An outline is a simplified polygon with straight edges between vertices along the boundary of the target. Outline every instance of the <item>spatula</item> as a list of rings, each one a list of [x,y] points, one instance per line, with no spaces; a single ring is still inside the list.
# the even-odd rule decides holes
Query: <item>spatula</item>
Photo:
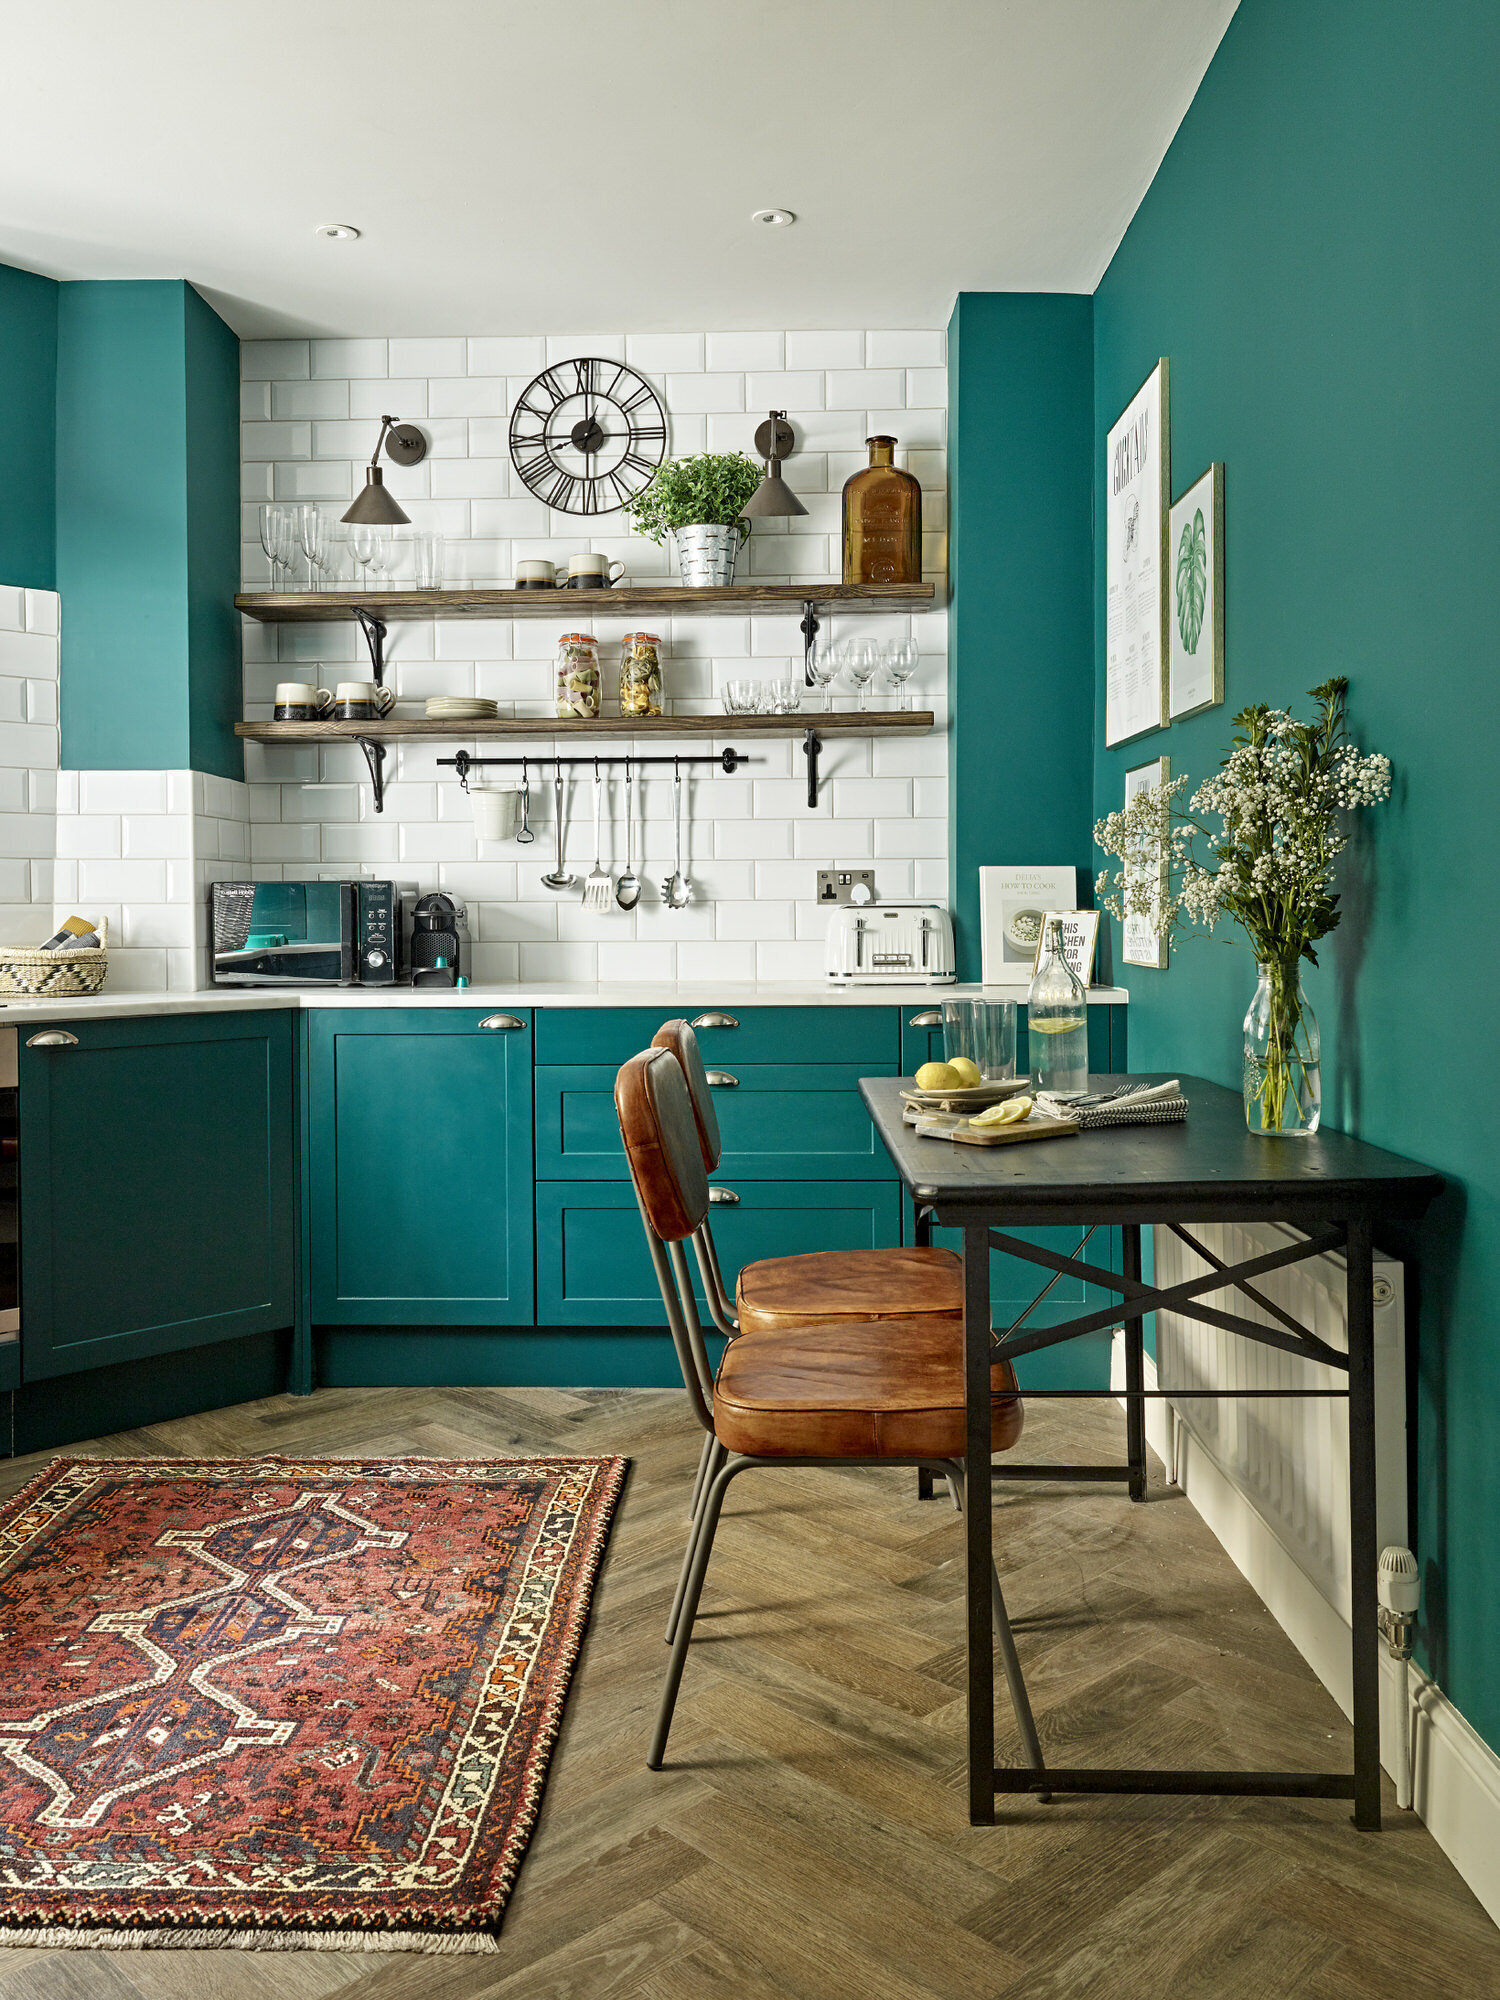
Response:
[[[613,906],[614,898],[612,874],[602,867],[601,809],[603,785],[602,774],[596,761],[594,776],[594,800],[593,807],[595,855],[593,869],[585,879],[583,887],[583,905],[587,908],[604,910]]]

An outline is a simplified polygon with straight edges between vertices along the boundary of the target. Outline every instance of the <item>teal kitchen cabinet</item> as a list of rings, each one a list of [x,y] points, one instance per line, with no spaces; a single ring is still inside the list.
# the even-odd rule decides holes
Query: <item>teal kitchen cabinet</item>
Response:
[[[663,1308],[634,1193],[628,1180],[537,1184],[537,1226],[540,1251],[537,1273],[537,1317],[543,1325],[664,1325]],[[739,1180],[732,1186],[718,1184],[710,1222],[726,1285],[731,1294],[741,1265],[764,1257],[889,1246],[900,1241],[900,1191],[897,1182],[760,1184]]]
[[[870,1060],[860,1063],[706,1065],[722,1139],[722,1175],[752,1180],[891,1179],[895,1174],[858,1092],[861,1075],[895,1075],[895,1062]],[[536,1172],[539,1180],[628,1178],[613,1099],[615,1068],[591,1065],[574,1068],[539,1066],[536,1072]]]
[[[315,1323],[374,1327],[534,1324],[531,1024],[528,1012],[395,1008],[308,1010],[308,1164],[311,1246],[311,1317]]]
[[[900,1057],[896,1008],[885,1005],[838,1005],[807,1007],[682,1007],[678,1010],[692,1025],[707,1067],[794,1063],[812,1066],[832,1061],[854,1067],[860,1074],[889,1073]],[[612,1071],[646,1046],[673,1010],[664,1007],[604,1008],[592,1009],[540,1009],[536,1020],[536,1061],[539,1066],[607,1065]]]
[[[21,1145],[24,1170],[22,1223],[22,1372],[28,1383],[288,1328],[294,1319],[295,1118],[294,1015],[285,1009],[60,1023],[19,1035]]]

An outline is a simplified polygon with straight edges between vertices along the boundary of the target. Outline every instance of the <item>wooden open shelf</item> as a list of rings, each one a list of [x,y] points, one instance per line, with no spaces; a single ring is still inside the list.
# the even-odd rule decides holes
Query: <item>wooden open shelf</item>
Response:
[[[249,721],[235,724],[236,735],[260,742],[313,742],[369,739],[376,742],[426,738],[464,741],[577,737],[585,741],[611,737],[690,736],[730,737],[803,736],[812,729],[821,737],[875,735],[913,735],[929,733],[936,719],[932,711],[910,710],[824,712],[811,708],[789,716],[733,715],[640,717],[608,716],[586,721],[553,717],[477,720],[384,719],[377,721],[333,721],[305,722]]]
[[[847,585],[833,581],[801,584],[751,584],[697,588],[675,585],[619,587],[584,591],[550,589],[460,588],[429,590],[371,589],[287,593],[253,592],[236,594],[235,609],[262,622],[338,622],[363,611],[380,619],[499,617],[547,618],[583,622],[594,616],[726,615],[799,610],[809,603],[832,609],[901,613],[931,609],[941,601],[934,582],[906,585]]]

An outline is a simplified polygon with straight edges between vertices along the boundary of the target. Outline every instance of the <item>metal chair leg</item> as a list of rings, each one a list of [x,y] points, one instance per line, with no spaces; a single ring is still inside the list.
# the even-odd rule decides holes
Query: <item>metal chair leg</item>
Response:
[[[709,1484],[692,1544],[684,1596],[678,1613],[676,1631],[654,1734],[647,1759],[648,1769],[661,1768],[702,1588],[723,1501],[729,1483],[744,1464],[730,1459]]]
[[[991,1559],[992,1608],[998,1646],[1009,1693],[1029,1767],[1040,1773],[1045,1770],[1045,1764],[1004,1600],[997,1568]],[[961,1502],[963,1492],[963,1468],[956,1465],[949,1475],[950,1485]],[[1044,1802],[1050,1802],[1051,1793],[1043,1792],[1036,1795]]]
[[[689,1520],[696,1520],[699,1505],[709,1466],[717,1441],[713,1433],[709,1432],[705,1435],[690,1499]]]

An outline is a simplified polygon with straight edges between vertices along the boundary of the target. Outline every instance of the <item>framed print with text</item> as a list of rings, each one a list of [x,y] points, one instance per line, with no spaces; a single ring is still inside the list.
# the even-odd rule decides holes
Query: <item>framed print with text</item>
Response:
[[[1113,746],[1163,726],[1165,722],[1168,633],[1167,544],[1169,488],[1169,361],[1162,357],[1108,434],[1106,458],[1106,744]]]
[[[1131,914],[1128,907],[1122,928],[1121,957],[1125,964],[1162,969],[1169,963],[1166,944],[1157,937],[1153,917],[1166,886],[1168,856],[1160,846],[1132,857],[1125,863],[1128,883],[1149,882],[1150,914]],[[1125,803],[1127,807],[1142,790],[1166,784],[1170,775],[1168,757],[1162,756],[1125,773]]]
[[[1170,510],[1169,540],[1172,580],[1169,643],[1169,717],[1174,720],[1224,702],[1223,653],[1224,548],[1223,539],[1223,464],[1214,462]]]
[[[1093,985],[1100,916],[1099,911],[1049,911],[1044,914],[1044,925],[1055,917],[1058,923],[1064,961],[1085,989]],[[1040,958],[1041,942],[1039,938],[1033,962],[1033,977]]]

